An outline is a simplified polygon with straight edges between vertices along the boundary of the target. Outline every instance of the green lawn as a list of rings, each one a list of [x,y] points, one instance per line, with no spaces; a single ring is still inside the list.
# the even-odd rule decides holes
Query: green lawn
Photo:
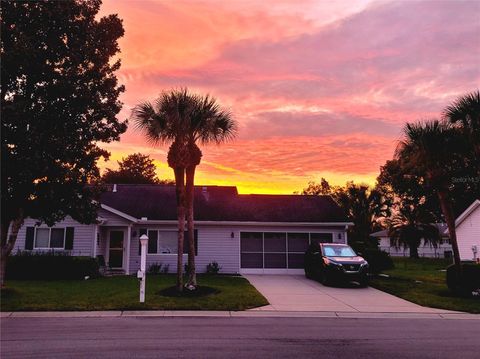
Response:
[[[418,304],[425,306],[444,309],[474,313],[480,313],[480,298],[462,298],[453,296],[449,291],[446,285],[445,279],[446,273],[441,270],[446,268],[451,262],[451,260],[423,258],[415,260],[408,258],[393,258],[395,265],[394,269],[383,272],[391,276],[388,278],[377,277],[371,281],[371,286]]]
[[[134,276],[126,276],[102,278],[84,281],[7,281],[7,287],[1,292],[1,311],[55,311],[76,310],[146,310],[157,309],[180,310],[242,310],[269,304],[266,300],[245,278],[238,276],[228,276],[200,275],[198,281],[200,285],[215,288],[221,292],[198,298],[175,298],[161,296],[157,294],[159,290],[175,285],[175,275],[148,275],[147,280],[146,303],[140,304],[138,300],[139,296],[139,282]]]

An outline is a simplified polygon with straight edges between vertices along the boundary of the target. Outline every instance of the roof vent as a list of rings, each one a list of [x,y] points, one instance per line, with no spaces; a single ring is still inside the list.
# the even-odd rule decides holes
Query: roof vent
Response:
[[[113,184],[113,187],[112,192],[117,192],[117,184]]]

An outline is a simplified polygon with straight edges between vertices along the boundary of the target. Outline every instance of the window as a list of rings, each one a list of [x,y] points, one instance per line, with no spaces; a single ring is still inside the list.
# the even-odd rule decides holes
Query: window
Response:
[[[148,246],[148,254],[178,254],[178,231],[149,230],[148,231],[148,235],[149,239]],[[183,252],[184,254],[188,254],[188,232],[185,232]],[[198,251],[197,246],[197,241],[198,233],[195,229],[194,243],[195,241],[195,250],[196,256]]]
[[[304,268],[304,258],[305,252],[309,245],[309,233],[287,233],[288,243],[288,268],[295,268],[299,269]]]
[[[326,256],[337,257],[352,257],[356,256],[356,255],[352,248],[348,246],[324,246],[323,248],[325,257]]]
[[[148,234],[148,239],[149,237],[148,244],[148,254],[156,254],[158,250],[158,231],[149,231]]]
[[[158,231],[158,248],[157,253],[164,254],[177,254],[178,252],[178,237],[177,232],[174,232]]]
[[[267,231],[264,235],[264,268],[287,268],[286,241],[286,233],[269,233]]]
[[[36,228],[35,235],[35,249],[64,249],[65,245],[65,228]]]

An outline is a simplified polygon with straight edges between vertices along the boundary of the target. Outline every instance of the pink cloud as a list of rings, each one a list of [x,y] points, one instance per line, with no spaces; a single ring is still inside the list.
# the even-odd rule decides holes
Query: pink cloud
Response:
[[[308,2],[301,8],[294,2],[283,1],[274,6],[248,2],[188,2],[170,3],[150,1],[106,1],[104,12],[118,12],[125,22],[126,34],[121,44],[123,66],[118,76],[128,89],[123,96],[125,106],[120,117],[128,118],[131,107],[141,101],[154,98],[160,91],[183,86],[202,93],[210,93],[231,110],[240,124],[240,137],[236,143],[205,149],[205,163],[201,165],[200,178],[205,182],[225,183],[257,183],[256,189],[276,184],[283,190],[325,172],[342,180],[347,176],[374,179],[380,165],[390,158],[404,122],[437,116],[444,107],[459,95],[474,90],[480,82],[480,23],[478,19],[480,3],[471,1],[449,1],[357,2]],[[143,147],[141,135],[130,130],[122,137],[122,149]]]

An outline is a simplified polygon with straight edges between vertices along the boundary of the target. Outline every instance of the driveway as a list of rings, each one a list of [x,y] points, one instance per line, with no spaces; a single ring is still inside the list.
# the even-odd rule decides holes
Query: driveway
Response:
[[[244,275],[254,287],[266,297],[270,305],[254,309],[252,310],[285,311],[319,311],[381,313],[446,313],[450,311],[445,310],[423,307],[370,287],[366,288],[342,288],[328,287],[299,275]]]

